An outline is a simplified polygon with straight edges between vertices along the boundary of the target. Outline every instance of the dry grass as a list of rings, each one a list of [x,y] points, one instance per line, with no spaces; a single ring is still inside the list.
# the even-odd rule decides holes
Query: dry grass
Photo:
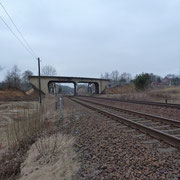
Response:
[[[56,180],[68,180],[77,179],[76,175],[80,167],[80,163],[78,162],[78,158],[77,154],[74,150],[74,145],[75,139],[64,131],[63,130],[67,123],[70,125],[71,123],[71,119],[69,116],[69,108],[65,108],[67,109],[63,110],[65,118],[65,122],[56,124],[57,120],[59,123],[59,116],[53,117],[55,123],[50,130],[45,131],[40,137],[31,147],[27,154],[27,158],[21,166],[20,180]],[[63,101],[64,107],[67,106]],[[72,130],[73,126],[69,128]],[[68,112],[65,111],[68,109]]]
[[[49,97],[45,99],[40,107],[38,103],[9,103],[3,104],[0,112],[3,116],[3,120],[0,120],[1,125],[0,129],[1,133],[0,138],[2,143],[4,138],[4,147],[5,147],[5,140],[6,142],[7,148],[4,149],[2,158],[0,160],[0,179],[4,180],[6,179],[13,180],[17,179],[24,180],[24,179],[29,180],[50,180],[63,179],[68,180],[77,178],[75,176],[78,171],[80,166],[77,159],[77,155],[73,149],[74,141],[75,141],[73,137],[67,135],[63,135],[59,133],[59,110],[55,110],[57,99],[52,97]],[[48,126],[47,122],[50,122],[50,126]]]
[[[23,160],[25,153],[29,147],[44,130],[47,129],[47,120],[57,115],[57,113],[55,109],[55,105],[56,99],[52,98],[48,98],[43,100],[43,104],[41,106],[37,103],[13,103],[3,104],[1,113],[3,118],[0,121],[0,129],[1,133],[0,138],[2,145],[3,149],[0,150],[0,155],[3,154],[0,158],[0,179],[4,179],[9,177],[11,175],[16,175],[20,170],[20,165]]]
[[[180,103],[180,87],[175,86],[163,88],[153,88],[149,89],[144,92],[137,92],[133,86],[131,86],[125,85],[127,86],[123,86],[112,88],[107,89],[105,95],[101,95],[104,97],[108,97],[124,99],[141,100],[152,101],[165,102],[165,99],[168,99],[168,102],[171,103]]]
[[[177,87],[171,86],[173,87],[169,87],[161,89],[156,89],[146,92],[147,96],[148,96],[154,100],[161,101],[165,101],[163,100],[167,99],[169,103],[180,103],[180,87],[175,86]]]
[[[2,148],[0,152],[0,155],[6,148],[7,150],[8,140],[8,135],[7,137],[8,128],[12,127],[12,125],[21,119],[22,122],[22,120],[28,113],[28,116],[31,116],[35,110],[38,105],[37,104],[39,103],[35,102],[1,102],[0,107],[0,143],[2,144]]]
[[[175,94],[180,94],[180,87],[174,86],[170,87],[169,87],[162,90],[162,91]]]
[[[56,134],[49,137],[44,137],[39,139],[31,148],[28,153],[28,156],[26,160],[22,165],[21,175],[20,180],[68,180],[75,179],[75,176],[78,171],[80,166],[77,160],[77,156],[75,152],[73,150],[74,138],[73,138],[69,136],[60,134]]]
[[[123,86],[119,86],[111,88],[106,89],[106,92],[104,93],[109,94],[116,94],[131,93],[135,93],[136,92],[135,87],[134,85],[125,85]]]
[[[9,117],[14,120],[12,121],[6,125],[6,129],[8,144],[10,146],[17,146],[21,141],[25,142],[26,141],[43,130],[46,126],[46,122],[48,118],[50,118],[54,113],[58,114],[55,111],[55,99],[44,99],[42,104],[41,106],[38,102],[32,103],[21,103],[16,105],[18,106],[12,106],[11,114]],[[13,116],[12,118],[11,116],[12,114]],[[15,113],[15,114],[12,113],[16,112]]]

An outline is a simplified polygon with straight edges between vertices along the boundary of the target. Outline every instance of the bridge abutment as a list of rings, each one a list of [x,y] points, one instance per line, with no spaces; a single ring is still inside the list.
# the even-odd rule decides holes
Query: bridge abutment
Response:
[[[74,96],[78,95],[77,94],[77,83],[75,81],[74,86]]]

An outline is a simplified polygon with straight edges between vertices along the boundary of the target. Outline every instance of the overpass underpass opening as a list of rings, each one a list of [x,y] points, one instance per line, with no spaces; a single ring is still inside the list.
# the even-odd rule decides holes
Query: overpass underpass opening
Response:
[[[76,84],[73,82],[52,82],[52,81],[48,83],[48,87],[49,91],[50,94],[61,95],[67,95],[72,96],[76,94],[75,87]]]
[[[99,84],[97,83],[80,82],[78,83],[77,84],[77,95],[86,95],[99,94]]]

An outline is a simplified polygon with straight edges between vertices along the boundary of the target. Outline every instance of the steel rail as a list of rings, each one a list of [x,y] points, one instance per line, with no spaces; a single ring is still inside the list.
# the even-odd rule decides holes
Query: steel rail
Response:
[[[81,98],[77,98],[79,99],[86,102],[93,103],[97,105],[99,105],[104,106],[104,107],[113,109],[119,111],[126,113],[133,114],[133,115],[137,115],[139,117],[150,118],[150,119],[155,121],[159,121],[163,123],[167,123],[176,127],[180,127],[180,121],[172,119],[170,119],[162,117],[155,115],[151,115],[146,113],[138,112],[133,110],[125,109],[114,106],[106,105],[107,104],[98,103],[93,101],[85,100]]]
[[[153,137],[157,139],[161,140],[179,149],[180,149],[180,138],[178,138],[172,135],[170,135],[166,133],[152,128],[141,124],[137,122],[135,122],[126,118],[109,112],[99,108],[93,106],[83,102],[80,100],[76,100],[78,99],[71,98],[71,100],[84,106],[88,108],[98,112],[112,118],[113,119],[119,122],[119,121],[124,124],[133,128],[137,129],[146,134],[148,134]]]
[[[124,102],[138,104],[148,105],[157,106],[169,108],[173,108],[180,109],[180,104],[166,103],[159,102],[147,101],[130,100],[126,100],[111,98],[100,97],[90,96],[78,96],[81,97],[86,97],[90,98],[101,99],[115,101]]]

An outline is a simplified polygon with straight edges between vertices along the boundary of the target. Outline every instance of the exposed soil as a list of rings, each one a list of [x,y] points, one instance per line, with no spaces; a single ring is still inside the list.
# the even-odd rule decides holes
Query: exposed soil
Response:
[[[131,93],[135,93],[136,92],[135,87],[134,85],[122,85],[124,86],[120,86],[109,88],[106,89],[105,94],[116,94]]]
[[[73,150],[74,138],[70,137],[71,136],[63,135],[58,133],[57,135],[47,136],[43,138],[41,138],[34,144],[32,146],[28,152],[27,154],[28,154],[27,158],[23,164],[22,165],[20,179],[18,180],[55,180],[61,178],[59,179],[69,180],[74,179],[75,176],[79,169],[79,164],[77,159],[77,155]]]
[[[23,101],[28,100],[26,101],[33,100],[37,100],[38,98],[37,93],[35,93],[35,92],[30,95],[28,95],[24,92],[20,90],[14,89],[4,89],[6,90],[1,90],[0,93],[0,101]]]

